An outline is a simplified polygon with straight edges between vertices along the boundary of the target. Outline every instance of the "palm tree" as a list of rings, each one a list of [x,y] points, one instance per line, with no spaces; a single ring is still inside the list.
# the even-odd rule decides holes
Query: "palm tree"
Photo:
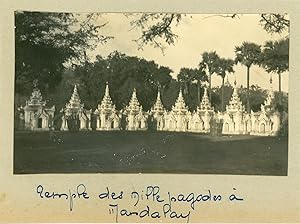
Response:
[[[249,92],[250,74],[250,68],[251,66],[256,64],[260,64],[261,55],[261,51],[260,46],[254,43],[247,42],[243,42],[241,46],[239,46],[235,47],[235,51],[236,55],[235,62],[237,63],[241,63],[241,64],[246,66],[247,68],[247,112],[250,113],[250,99],[249,101],[250,96]]]
[[[282,102],[281,83],[281,74],[289,69],[289,40],[287,37],[286,39],[282,39],[278,41],[269,41],[265,43],[264,48],[262,54],[262,62],[261,64],[265,69],[268,73],[274,73],[278,74],[279,86],[279,105],[281,106]]]
[[[234,71],[233,69],[234,61],[231,59],[220,58],[218,64],[218,68],[217,75],[219,75],[222,79],[222,86],[221,106],[222,111],[224,111],[224,91],[225,77],[227,73],[233,73]]]
[[[201,92],[200,94],[201,88],[201,83],[205,81],[207,81],[207,76],[205,72],[205,70],[199,69],[181,68],[179,73],[177,76],[178,81],[184,86],[183,90],[185,95],[191,94],[190,93],[190,87],[191,83],[193,83],[197,82],[197,91],[198,89],[197,98],[199,104],[201,100]]]
[[[177,78],[180,84],[181,82],[181,85],[184,85],[183,91],[185,95],[188,95],[189,93],[190,85],[192,82],[194,78],[196,71],[194,69],[186,68],[181,68],[179,74],[178,73]]]
[[[217,66],[219,58],[219,57],[216,52],[217,51],[212,51],[214,52],[204,52],[202,55],[202,60],[199,64],[200,71],[201,70],[206,70],[208,74],[209,86],[209,96],[211,102],[211,76],[215,73],[217,72]]]

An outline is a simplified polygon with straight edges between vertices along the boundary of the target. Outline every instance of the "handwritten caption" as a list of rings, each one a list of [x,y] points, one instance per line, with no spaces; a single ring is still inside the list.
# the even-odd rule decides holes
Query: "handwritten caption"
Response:
[[[155,220],[165,218],[189,223],[190,218],[198,203],[219,203],[223,201],[228,201],[232,203],[239,203],[245,200],[237,193],[237,188],[231,188],[231,193],[227,194],[214,193],[209,189],[199,193],[192,192],[186,193],[181,192],[179,193],[174,193],[171,191],[162,191],[159,185],[150,185],[139,191],[134,190],[130,191],[119,190],[117,191],[113,190],[108,187],[96,195],[89,194],[87,187],[83,184],[79,184],[73,190],[69,189],[63,192],[56,192],[48,189],[42,185],[38,185],[36,188],[37,197],[42,200],[65,200],[67,201],[70,212],[74,211],[74,205],[77,200],[80,200],[88,202],[94,199],[102,201],[106,201],[108,208],[107,213],[111,215],[115,222],[119,222],[121,218],[130,217],[134,217],[141,219],[147,217]],[[126,201],[125,206],[120,202]],[[187,207],[187,209],[183,209],[183,207]]]

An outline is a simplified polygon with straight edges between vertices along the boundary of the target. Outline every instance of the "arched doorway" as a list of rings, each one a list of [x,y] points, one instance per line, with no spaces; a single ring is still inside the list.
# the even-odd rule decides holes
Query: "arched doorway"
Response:
[[[265,133],[265,124],[263,122],[260,126],[260,133]]]
[[[229,124],[228,123],[224,123],[224,132],[229,132]]]

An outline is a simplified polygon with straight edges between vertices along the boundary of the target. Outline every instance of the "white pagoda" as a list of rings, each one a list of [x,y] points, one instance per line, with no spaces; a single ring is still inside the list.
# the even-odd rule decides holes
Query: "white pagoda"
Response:
[[[24,116],[21,116],[24,118],[25,126],[24,124],[25,129],[30,130],[48,130],[53,128],[53,119],[55,111],[55,105],[50,108],[46,108],[46,101],[43,101],[42,95],[40,91],[37,87],[37,85],[35,82],[34,87],[32,94],[30,98],[26,103],[25,107],[20,106],[22,107],[19,108],[22,114],[24,111]]]
[[[139,102],[137,98],[136,91],[136,89],[134,88],[129,104],[125,109],[124,114],[126,117],[127,126],[126,127],[127,130],[147,130],[147,122],[148,116],[142,109],[142,107]]]
[[[247,122],[245,119],[247,118],[245,110],[245,106],[242,103],[238,94],[237,84],[235,80],[233,93],[229,102],[229,105],[226,106],[226,110],[223,114],[223,129],[222,133],[225,134],[241,134],[245,133],[245,122]]]
[[[261,106],[261,111],[255,113],[251,110],[251,129],[250,134],[253,135],[262,135],[266,136],[271,135],[276,135],[280,128],[280,113],[273,108],[274,93],[272,85],[272,79],[270,76],[270,89],[269,87],[267,98]]]
[[[172,106],[172,110],[170,112],[166,113],[165,124],[165,130],[172,131],[179,131],[184,132],[188,130],[188,117],[190,114],[190,112],[189,112],[183,97],[181,87],[179,93],[179,94],[174,106]]]
[[[92,110],[88,110],[84,109],[84,105],[81,101],[80,97],[77,90],[77,86],[75,83],[72,95],[69,101],[61,111],[62,113],[63,111],[61,130],[65,131],[69,131],[69,126],[68,121],[73,121],[76,126],[78,121],[79,123],[79,130],[91,130],[91,116]]]
[[[107,82],[106,84],[105,93],[103,98],[100,104],[98,104],[98,108],[95,110],[94,114],[96,115],[97,119],[97,123],[96,130],[120,130],[120,128],[121,114],[117,111],[116,110],[115,106],[112,101],[109,92],[109,87]]]
[[[197,110],[196,112],[192,114],[192,118],[190,120],[190,129],[194,132],[206,132],[206,133],[210,131],[210,120],[212,119],[214,111],[214,108],[212,107],[208,96],[207,89],[205,86],[204,90],[204,94],[201,101],[199,107],[198,105]]]
[[[158,88],[157,98],[155,103],[151,109],[151,114],[153,117],[153,122],[155,122],[156,128],[156,130],[163,130],[164,126],[164,115],[166,111],[161,100],[160,91]]]

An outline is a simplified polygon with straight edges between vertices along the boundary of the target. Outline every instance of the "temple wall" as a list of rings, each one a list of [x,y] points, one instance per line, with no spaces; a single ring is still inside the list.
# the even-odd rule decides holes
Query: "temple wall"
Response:
[[[192,132],[193,133],[208,133],[218,126],[218,131],[220,128],[223,135],[243,135],[272,136],[277,135],[281,127],[281,122],[287,121],[287,114],[280,115],[279,112],[271,110],[270,103],[272,99],[271,92],[263,105],[261,105],[261,111],[248,114],[245,109],[238,95],[237,87],[235,86],[231,99],[224,112],[215,112],[209,101],[206,89],[204,95],[200,104],[195,112],[190,112],[184,101],[184,98],[180,89],[178,97],[171,111],[166,111],[160,98],[160,93],[158,93],[156,102],[149,112],[143,111],[141,106],[138,101],[136,90],[134,89],[131,99],[127,107],[123,110],[117,111],[114,106],[109,95],[109,89],[107,84],[105,95],[101,103],[95,111],[96,119],[96,130],[102,131],[117,130],[124,129],[132,131],[143,130],[147,130],[151,127],[158,131]],[[53,120],[55,107],[49,108],[45,108],[45,101],[43,101],[39,90],[35,88],[30,99],[23,109],[21,121],[24,122],[24,128],[28,130],[48,130],[53,127]],[[69,102],[63,110],[61,130],[67,132],[70,128],[67,121],[74,116],[78,119],[79,130],[91,130],[91,118],[92,110],[86,110],[81,102],[75,84],[73,93]],[[76,105],[76,107],[71,107],[71,105]],[[38,102],[34,105],[32,102]]]

